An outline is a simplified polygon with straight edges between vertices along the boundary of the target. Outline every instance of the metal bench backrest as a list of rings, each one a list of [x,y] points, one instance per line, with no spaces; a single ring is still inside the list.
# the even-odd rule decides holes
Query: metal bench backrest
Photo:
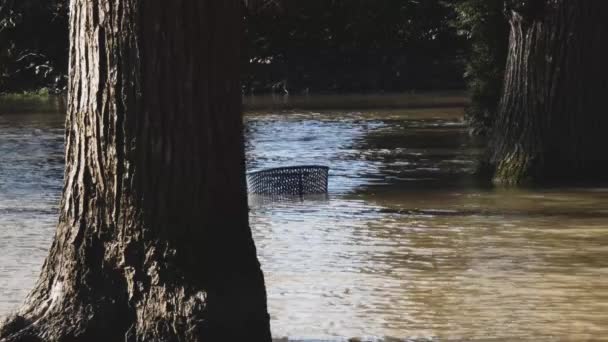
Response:
[[[248,191],[253,194],[272,195],[298,195],[300,196],[314,194],[325,194],[328,190],[328,174],[329,168],[325,166],[310,165],[300,166],[284,167],[268,169],[252,172],[247,175],[248,187]]]

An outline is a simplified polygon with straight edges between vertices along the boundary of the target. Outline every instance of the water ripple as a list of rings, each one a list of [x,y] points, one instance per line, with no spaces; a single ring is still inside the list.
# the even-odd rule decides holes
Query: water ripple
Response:
[[[393,338],[410,341],[468,340],[596,340],[608,334],[608,287],[604,285],[608,272],[608,188],[579,188],[519,190],[492,189],[477,183],[471,173],[481,148],[468,137],[460,119],[461,109],[438,110],[282,111],[251,113],[245,117],[248,169],[299,164],[324,164],[331,167],[329,196],[271,201],[262,197],[250,197],[250,221],[266,277],[273,334],[298,339],[343,341],[354,336],[369,341]],[[63,117],[47,112],[0,116],[0,315],[19,305],[34,282],[53,235],[63,171]]]

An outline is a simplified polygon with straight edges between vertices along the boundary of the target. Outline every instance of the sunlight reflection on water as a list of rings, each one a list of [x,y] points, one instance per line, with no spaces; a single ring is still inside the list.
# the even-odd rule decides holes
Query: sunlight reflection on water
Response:
[[[245,116],[248,169],[300,164],[323,164],[331,167],[329,196],[276,202],[251,197],[251,224],[266,277],[273,332],[276,337],[341,340],[350,337],[383,337],[451,340],[496,338],[510,340],[573,340],[598,339],[608,334],[608,286],[604,283],[608,272],[608,188],[529,189],[525,190],[492,189],[470,176],[480,149],[467,135],[461,120],[462,109],[376,110],[256,111]],[[63,167],[63,118],[54,113],[0,114],[0,316],[20,304],[36,277],[53,235]]]

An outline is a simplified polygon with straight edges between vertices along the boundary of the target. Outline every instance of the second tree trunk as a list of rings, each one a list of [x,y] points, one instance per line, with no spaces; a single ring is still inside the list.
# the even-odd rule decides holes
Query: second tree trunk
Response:
[[[507,183],[567,181],[608,178],[608,153],[604,150],[608,145],[608,110],[605,103],[608,90],[608,1],[539,0],[535,1],[506,1],[515,4],[507,7],[511,27],[509,51],[503,95],[491,144],[491,162],[496,166],[495,181],[499,183]]]

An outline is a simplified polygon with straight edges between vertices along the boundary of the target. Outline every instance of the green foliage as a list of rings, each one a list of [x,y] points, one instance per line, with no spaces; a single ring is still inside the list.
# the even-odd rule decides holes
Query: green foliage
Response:
[[[462,86],[463,63],[466,44],[465,38],[458,35],[452,24],[456,17],[452,8],[439,0],[414,1],[410,0],[259,0],[251,2],[247,13],[248,47],[249,56],[246,90],[264,91],[273,86],[292,90],[333,91],[382,91],[429,88],[453,88]]]
[[[504,0],[458,0],[454,6],[458,14],[457,26],[461,31],[471,42],[471,49],[465,75],[472,94],[472,104],[467,111],[467,116],[475,133],[484,133],[491,127],[501,97],[508,47],[508,40],[509,28],[507,20],[504,14]]]
[[[0,0],[0,63],[0,93],[11,92],[26,92],[46,88],[53,92],[58,92],[64,90],[66,84],[68,49],[67,0]]]
[[[324,92],[329,91],[390,91],[412,89],[441,89],[461,87],[468,46],[472,42],[466,73],[473,95],[474,105],[468,110],[471,121],[483,127],[489,126],[500,95],[506,50],[508,29],[502,13],[503,0],[456,0],[451,2],[439,0],[245,0],[248,4],[245,14],[247,35],[246,42],[248,58],[245,62],[244,86],[246,91],[260,91],[279,90]],[[52,92],[63,91],[67,78],[68,43],[67,0],[0,0],[0,92],[21,92],[47,88]]]

